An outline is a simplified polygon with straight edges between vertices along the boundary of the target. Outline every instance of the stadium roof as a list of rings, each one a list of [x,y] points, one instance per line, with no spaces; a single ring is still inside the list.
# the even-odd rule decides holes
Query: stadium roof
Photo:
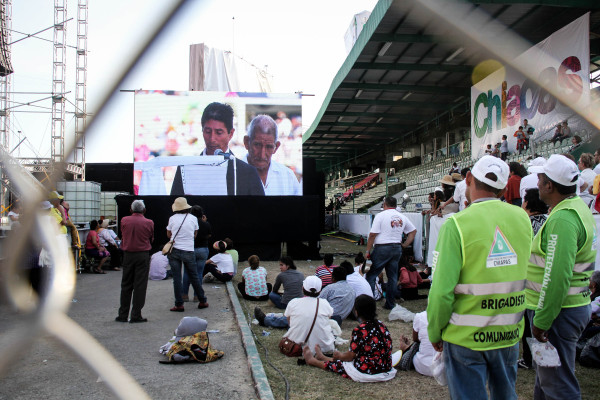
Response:
[[[443,117],[447,121],[455,115],[469,113],[469,101],[473,67],[491,55],[484,50],[461,42],[450,25],[435,23],[423,24],[416,16],[407,0],[379,0],[350,53],[335,77],[315,120],[303,137],[303,155],[317,159],[317,168],[322,169],[374,152],[377,148],[394,143],[400,144],[405,140],[427,130],[428,126],[437,126]],[[600,0],[540,0],[518,1],[496,0],[475,0],[469,2],[534,45],[587,12],[591,11],[590,25],[591,71],[600,67]]]

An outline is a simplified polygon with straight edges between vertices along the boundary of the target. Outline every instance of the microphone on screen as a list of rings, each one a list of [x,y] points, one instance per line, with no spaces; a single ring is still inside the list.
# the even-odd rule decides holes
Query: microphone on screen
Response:
[[[225,159],[229,159],[231,155],[232,154],[224,152],[220,149],[218,149],[214,151],[214,155],[220,155],[224,156]]]

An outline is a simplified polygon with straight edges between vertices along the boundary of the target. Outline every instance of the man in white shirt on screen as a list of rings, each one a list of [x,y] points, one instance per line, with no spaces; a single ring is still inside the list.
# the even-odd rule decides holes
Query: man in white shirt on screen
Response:
[[[244,139],[244,144],[248,152],[243,160],[256,169],[264,187],[265,195],[302,195],[302,188],[294,172],[286,166],[272,159],[273,154],[278,150],[280,143],[278,140],[278,130],[276,122],[269,115],[257,115],[250,123],[248,127],[248,132]]]

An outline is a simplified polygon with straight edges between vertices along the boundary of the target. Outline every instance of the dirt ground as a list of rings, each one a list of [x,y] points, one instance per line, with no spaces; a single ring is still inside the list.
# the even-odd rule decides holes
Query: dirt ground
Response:
[[[449,398],[447,389],[438,385],[433,378],[420,375],[414,371],[399,371],[394,379],[388,382],[372,384],[358,383],[329,372],[305,365],[297,365],[296,358],[287,358],[278,352],[278,343],[285,331],[253,325],[252,329],[256,335],[258,349],[267,375],[276,399],[285,399],[286,379],[289,384],[290,399],[331,399],[342,398],[346,400],[381,399],[432,399]],[[338,265],[344,260],[353,261],[355,255],[360,251],[365,252],[365,247],[340,239],[322,237],[321,254],[331,253],[335,255],[334,264]],[[600,388],[597,370],[585,368],[578,365],[576,372],[582,389],[583,399],[596,399]],[[388,321],[389,311],[382,308],[384,302],[380,301],[378,305],[378,318],[385,323],[392,335],[393,343],[397,343],[402,334],[412,337],[412,324],[399,321]],[[532,399],[535,376],[534,371],[518,369],[517,394],[521,399]],[[247,314],[253,314],[254,306],[260,306],[264,312],[282,312],[269,303],[246,301],[240,297],[240,301]],[[322,264],[322,260],[295,260],[296,267],[307,276],[313,274],[318,266]],[[406,301],[400,304],[415,313],[426,310],[426,299],[413,301]],[[279,271],[278,261],[260,262],[268,271],[268,281],[273,283]],[[348,340],[356,322],[347,320],[342,324],[342,337]],[[240,272],[248,264],[244,260],[240,260]],[[236,284],[242,279],[239,272],[234,280]],[[346,351],[348,347],[337,347],[341,351]],[[265,331],[269,336],[262,336]],[[274,366],[281,372],[275,371]]]

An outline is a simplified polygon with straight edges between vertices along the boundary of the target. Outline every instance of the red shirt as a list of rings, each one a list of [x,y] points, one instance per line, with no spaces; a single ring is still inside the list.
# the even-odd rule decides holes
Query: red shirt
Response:
[[[520,185],[521,177],[515,174],[510,176],[506,187],[506,191],[504,195],[506,202],[512,204],[512,201],[520,197]]]
[[[121,220],[121,229],[122,241],[121,246],[122,250],[130,252],[148,251],[151,250],[151,242],[153,241],[154,223],[153,221],[146,218],[141,214],[137,213],[133,213],[131,216],[125,217]]]
[[[409,271],[406,267],[402,267],[400,273],[400,282],[402,288],[415,288],[422,283],[422,279],[418,271]]]
[[[96,243],[100,244],[99,243],[98,238],[98,234],[95,230],[91,230],[88,234],[86,240],[85,248],[88,249],[93,249],[97,247],[93,244],[93,237],[96,237]]]

